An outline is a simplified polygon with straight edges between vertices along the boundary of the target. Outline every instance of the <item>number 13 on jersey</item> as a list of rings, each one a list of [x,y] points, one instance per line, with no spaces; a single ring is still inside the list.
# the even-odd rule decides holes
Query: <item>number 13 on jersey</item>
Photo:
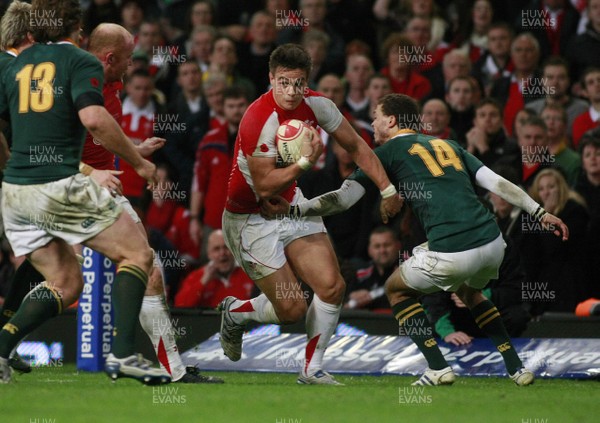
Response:
[[[51,109],[54,103],[54,89],[53,84],[56,71],[54,63],[50,62],[44,62],[37,65],[29,64],[23,67],[16,75],[16,80],[19,84],[19,113],[28,113],[30,110],[34,112],[45,112]]]
[[[435,153],[435,159],[432,155],[423,145],[414,143],[408,151],[412,155],[418,155],[422,160],[431,174],[435,177],[440,176],[444,174],[443,167],[453,166],[458,172],[464,169],[461,161],[454,150],[446,141],[439,139],[433,139],[429,141]]]

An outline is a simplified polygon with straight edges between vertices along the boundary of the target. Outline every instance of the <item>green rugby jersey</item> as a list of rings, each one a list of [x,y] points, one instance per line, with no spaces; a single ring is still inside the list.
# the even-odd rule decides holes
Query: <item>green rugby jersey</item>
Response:
[[[65,41],[46,45],[37,44],[25,50],[9,63],[0,76],[0,117],[5,118],[9,115],[12,131],[12,144],[11,155],[4,173],[4,180],[9,183],[25,185],[47,183],[77,174],[86,130],[79,120],[78,111],[90,105],[102,105],[103,68],[100,62],[92,55],[69,42]]]
[[[397,187],[406,204],[410,205],[425,230],[431,251],[446,252],[456,252],[468,250],[488,243],[501,234],[492,214],[480,202],[475,192],[473,184],[475,173],[484,164],[453,141],[440,139],[406,130],[402,130],[384,145],[374,149],[392,183]],[[360,168],[349,177],[366,187],[372,183]]]

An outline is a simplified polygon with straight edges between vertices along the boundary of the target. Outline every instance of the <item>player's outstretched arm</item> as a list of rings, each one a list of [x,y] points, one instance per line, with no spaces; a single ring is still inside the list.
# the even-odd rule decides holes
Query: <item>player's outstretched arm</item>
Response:
[[[534,200],[525,192],[517,186],[499,175],[495,173],[486,166],[482,166],[476,173],[475,178],[478,185],[496,194],[508,202],[524,210],[537,219],[545,225],[556,228],[553,231],[556,236],[562,236],[562,240],[565,241],[569,238],[569,232],[568,228],[561,219],[547,212]]]
[[[312,216],[327,216],[340,213],[352,207],[366,192],[360,183],[352,180],[345,180],[340,189],[326,193],[312,199],[301,202],[294,206],[292,206],[283,198],[279,196],[270,199],[261,203],[261,213],[264,217],[271,218],[284,215],[290,215],[291,217]]]
[[[339,126],[332,134],[342,147],[352,155],[353,160],[358,166],[375,184],[379,189],[382,196],[380,211],[383,222],[387,223],[389,217],[392,217],[400,211],[402,206],[402,199],[397,195],[397,191],[389,179],[380,161],[375,154],[367,144],[356,132],[345,118]]]
[[[275,197],[286,189],[303,173],[313,167],[321,154],[323,149],[323,143],[317,131],[312,127],[313,136],[310,142],[310,154],[301,158],[298,162],[283,168],[276,168],[275,159],[267,157],[259,157],[247,156],[248,165],[256,193],[263,199]]]
[[[103,106],[91,105],[79,110],[79,116],[82,123],[97,140],[106,148],[130,164],[136,172],[151,184],[156,183],[156,166],[143,158],[129,139],[123,132],[119,125]]]

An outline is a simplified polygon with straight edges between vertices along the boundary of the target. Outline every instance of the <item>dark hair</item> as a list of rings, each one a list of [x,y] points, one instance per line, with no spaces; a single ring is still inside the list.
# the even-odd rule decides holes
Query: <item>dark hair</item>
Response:
[[[139,77],[152,78],[152,77],[147,69],[141,68],[139,69],[137,69],[130,74],[127,79],[129,81],[130,81],[135,77]]]
[[[590,145],[600,150],[600,131],[597,127],[584,133],[581,139],[578,147],[581,157],[583,157],[583,151],[586,146]]]
[[[565,68],[567,72],[568,75],[569,71],[569,64],[563,57],[559,56],[551,56],[545,60],[542,66],[543,71],[548,66],[561,66]]]
[[[310,74],[312,67],[312,61],[310,56],[304,48],[296,44],[283,44],[275,49],[270,55],[269,64],[269,70],[273,75],[279,67],[287,69],[300,69],[305,71],[308,76]]]
[[[536,126],[542,128],[546,133],[547,129],[547,126],[542,118],[536,115],[530,117],[524,122],[523,126]]]
[[[583,72],[581,76],[581,86],[585,89],[586,87],[585,80],[587,76],[593,73],[600,73],[600,67],[592,66],[586,68]]]
[[[392,236],[395,241],[399,241],[399,239],[398,235],[391,227],[387,226],[380,225],[380,226],[375,227],[371,232],[369,237],[375,234],[383,234],[388,233]]]
[[[499,102],[495,99],[491,97],[487,97],[483,99],[476,105],[475,110],[475,112],[481,108],[487,105],[491,105],[496,108],[499,112],[501,117],[502,115],[503,117],[503,109]]]
[[[488,35],[490,31],[494,29],[501,29],[506,30],[509,34],[510,39],[514,38],[514,29],[507,23],[503,21],[496,21],[498,22],[491,23],[487,31]]]
[[[30,23],[33,36],[36,41],[42,43],[51,42],[55,42],[67,37],[79,29],[82,22],[82,10],[80,6],[79,0],[33,0],[31,11],[32,18]]]
[[[378,101],[378,105],[381,105],[381,110],[385,116],[393,116],[396,118],[399,129],[402,129],[406,127],[413,128],[416,122],[420,122],[419,107],[418,103],[408,95],[392,93],[384,96]],[[408,121],[408,125],[404,124]],[[401,115],[403,119],[400,118]]]
[[[233,86],[226,87],[223,92],[223,102],[227,99],[234,99],[245,98],[249,102],[251,101],[249,96],[247,92],[243,87],[235,85],[231,85]]]

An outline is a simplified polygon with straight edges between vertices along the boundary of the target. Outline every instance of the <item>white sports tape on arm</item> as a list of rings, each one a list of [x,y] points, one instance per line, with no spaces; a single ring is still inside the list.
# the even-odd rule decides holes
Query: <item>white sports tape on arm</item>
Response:
[[[483,166],[476,173],[475,178],[478,185],[496,194],[505,200],[514,205],[537,217],[542,217],[536,215],[541,206],[530,197],[527,193],[517,186],[504,178],[495,173],[485,166]]]
[[[346,180],[338,190],[329,192],[309,200],[302,202],[297,205],[300,211],[300,215],[305,216],[326,216],[336,214],[344,211],[348,209],[358,201],[366,192],[363,186],[353,180]]]

